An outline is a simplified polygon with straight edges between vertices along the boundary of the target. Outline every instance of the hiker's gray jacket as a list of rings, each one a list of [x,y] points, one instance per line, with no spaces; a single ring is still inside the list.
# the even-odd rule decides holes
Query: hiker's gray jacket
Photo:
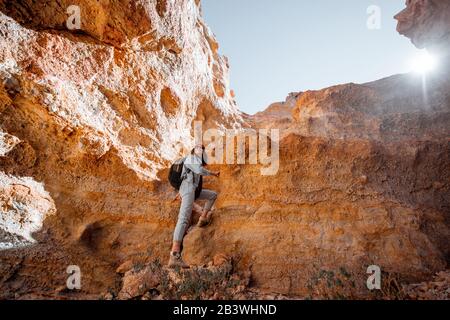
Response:
[[[186,194],[186,193],[190,193],[194,191],[197,187],[200,179],[200,175],[205,176],[209,176],[214,175],[209,170],[205,169],[202,165],[202,160],[199,156],[190,154],[192,155],[187,156],[184,162],[184,166],[183,167],[181,176],[183,180],[179,191],[182,196]]]

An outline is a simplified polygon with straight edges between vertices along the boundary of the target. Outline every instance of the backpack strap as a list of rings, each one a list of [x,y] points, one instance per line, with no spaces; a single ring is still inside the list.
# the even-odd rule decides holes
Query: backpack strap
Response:
[[[183,166],[185,170],[185,173],[181,178],[183,181],[186,177],[187,179],[187,174],[192,173],[193,173],[193,171],[184,165],[184,161],[190,156],[186,156],[183,161]]]
[[[191,170],[185,166],[184,162],[185,162],[188,156],[187,156],[183,158],[182,159],[183,167],[185,170],[184,169],[184,174],[179,178],[181,178],[181,182],[182,181],[187,178],[187,175],[190,171],[191,173]]]

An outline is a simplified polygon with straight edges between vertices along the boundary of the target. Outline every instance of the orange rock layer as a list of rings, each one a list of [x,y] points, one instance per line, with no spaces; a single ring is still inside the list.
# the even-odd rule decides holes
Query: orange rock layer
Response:
[[[449,70],[445,69],[430,79],[425,97],[420,79],[411,75],[400,75],[361,85],[347,84],[321,90],[290,94],[286,102],[275,104],[267,111],[251,116],[238,112],[228,83],[226,58],[217,54],[218,44],[202,20],[198,1],[146,1],[132,6],[125,2],[77,2],[87,16],[80,32],[68,32],[64,27],[66,1],[58,1],[46,6],[26,1],[0,1],[0,172],[0,242],[10,247],[0,251],[0,298],[96,298],[146,295],[139,289],[156,286],[154,275],[129,268],[137,262],[147,271],[157,260],[166,263],[180,203],[171,202],[175,195],[166,180],[167,166],[192,144],[193,137],[192,120],[203,120],[203,128],[281,128],[279,172],[273,176],[261,176],[261,165],[215,165],[211,168],[222,172],[219,180],[205,179],[205,186],[220,192],[212,225],[205,229],[194,229],[185,240],[185,260],[201,266],[221,254],[232,258],[234,272],[246,275],[246,285],[258,290],[299,297],[379,297],[366,287],[368,265],[379,265],[385,275],[396,275],[403,282],[420,282],[447,267],[450,260],[450,172],[450,121]],[[68,265],[78,265],[82,272],[82,290],[75,292],[65,290]],[[448,34],[446,17],[439,16],[441,34]],[[420,34],[435,34],[435,27],[428,29],[424,25]],[[400,24],[417,18],[414,10]],[[415,9],[416,1],[409,1],[408,10]]]

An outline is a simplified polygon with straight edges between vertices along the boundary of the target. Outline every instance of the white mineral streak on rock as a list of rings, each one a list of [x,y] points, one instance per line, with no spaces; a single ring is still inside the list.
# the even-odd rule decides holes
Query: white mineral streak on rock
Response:
[[[0,130],[0,156],[4,156],[16,146],[21,141],[17,137],[10,135]]]
[[[230,93],[227,61],[217,53],[217,44],[209,28],[205,26],[195,1],[183,1],[175,3],[168,2],[169,8],[162,19],[152,7],[154,3],[142,4],[148,6],[147,15],[153,26],[146,34],[126,40],[121,49],[98,41],[81,41],[65,34],[44,33],[25,28],[6,15],[0,12],[1,30],[6,30],[7,34],[0,37],[0,44],[3,49],[0,55],[0,75],[2,80],[13,77],[30,80],[30,88],[37,87],[31,95],[52,114],[58,117],[64,125],[74,128],[81,128],[84,134],[89,131],[88,141],[94,141],[100,151],[80,145],[80,150],[100,157],[113,148],[125,164],[140,177],[147,180],[157,179],[157,172],[167,166],[167,162],[176,159],[184,149],[189,148],[193,141],[192,121],[196,118],[198,106],[205,100],[228,122],[222,124],[220,119],[212,119],[218,128],[230,127],[239,128],[242,120],[241,115]],[[166,89],[170,92],[170,100],[176,101],[168,107],[163,105],[161,93]],[[25,65],[30,65],[43,72],[26,72]],[[215,87],[216,82],[221,84],[219,94]],[[159,50],[151,49],[156,44]]]
[[[47,216],[56,213],[55,204],[43,185],[28,177],[21,178],[10,176],[0,171],[0,230],[2,235],[0,238],[0,249],[5,248],[10,248],[27,242],[32,243],[37,242],[33,238],[32,233],[40,230],[44,220]]]

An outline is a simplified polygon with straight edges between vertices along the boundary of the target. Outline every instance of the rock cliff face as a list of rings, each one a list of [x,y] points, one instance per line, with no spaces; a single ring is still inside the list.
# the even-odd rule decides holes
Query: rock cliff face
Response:
[[[243,117],[247,124],[248,123],[250,127],[255,129],[266,128],[270,129],[272,128],[282,130],[283,134],[285,134],[287,129],[291,126],[292,122],[292,112],[295,107],[297,97],[302,93],[291,93],[284,102],[279,102],[271,104],[265,111],[259,112],[254,115],[250,115],[244,114]]]
[[[73,3],[69,1],[1,1],[1,74],[5,98],[3,128],[12,132],[16,128],[8,128],[7,114],[10,109],[6,106],[20,104],[22,110],[26,106],[33,110],[33,115],[23,112],[35,126],[27,126],[28,131],[36,130],[44,131],[54,123],[58,126],[66,127],[66,132],[79,146],[70,150],[70,158],[76,158],[78,154],[87,154],[100,158],[113,148],[126,165],[143,178],[154,179],[166,160],[171,159],[190,143],[192,120],[199,114],[206,118],[213,114],[217,117],[208,122],[232,126],[238,124],[239,114],[231,97],[227,77],[227,59],[217,54],[218,46],[210,31],[201,19],[198,4],[194,1],[156,1],[80,1],[76,3],[80,9],[81,29],[70,32],[64,29],[68,15],[65,10]]]
[[[46,243],[62,241],[61,247],[70,246],[103,249],[96,239],[109,241],[116,236],[106,229],[114,228],[125,236],[123,245],[136,246],[137,251],[157,244],[166,251],[169,244],[169,226],[176,214],[164,201],[172,196],[157,174],[191,145],[194,119],[202,120],[204,129],[211,127],[240,127],[241,116],[232,98],[228,82],[228,63],[226,58],[219,55],[217,41],[202,20],[198,1],[4,1],[0,5],[0,114],[1,142],[0,166],[2,173],[2,217],[0,225],[4,232],[13,232],[18,235],[29,234],[30,229],[26,221],[17,232],[18,221],[33,210],[33,226],[41,225],[46,216],[44,208],[36,209],[54,202],[57,213],[46,220],[40,233],[34,237],[43,246],[32,252],[12,252],[13,261],[8,260],[9,252],[1,252],[2,268],[11,268],[22,255],[29,259],[36,251],[43,259],[48,248],[48,262],[39,260],[36,264],[51,265],[46,275],[52,285],[63,284],[65,265],[51,260],[53,245],[44,248]],[[24,184],[41,185],[49,195],[42,199],[42,192],[35,192],[19,201],[23,212],[12,213],[18,182]],[[71,4],[80,7],[80,30],[70,30],[65,26],[70,15],[66,12]],[[23,285],[23,292],[29,292],[40,280],[36,278]],[[105,252],[109,263],[116,263],[118,257]],[[2,295],[15,292],[2,289]],[[56,281],[52,280],[52,273],[57,275]],[[161,228],[167,228],[167,232],[160,233]],[[1,240],[5,245],[11,241]],[[2,235],[7,240],[12,236]]]
[[[428,79],[424,88],[422,78],[412,75],[400,75],[365,84],[345,84],[321,90],[289,94],[288,99],[254,116],[239,113],[228,83],[226,58],[219,55],[217,42],[201,18],[199,1],[10,1],[0,0],[0,244],[9,250],[0,250],[0,298],[48,298],[53,297],[94,298],[150,295],[140,289],[139,283],[149,281],[141,287],[154,289],[166,271],[154,270],[157,261],[166,262],[180,203],[171,202],[175,194],[166,181],[167,166],[193,143],[193,119],[202,121],[203,129],[280,128],[279,169],[275,176],[261,176],[261,165],[212,165],[222,173],[219,181],[205,178],[205,187],[220,191],[211,227],[192,230],[184,241],[186,261],[202,265],[224,253],[227,271],[245,274],[245,285],[259,290],[300,297],[380,297],[366,288],[368,265],[379,265],[387,278],[396,276],[403,281],[421,281],[446,268],[450,259],[450,171],[450,103],[449,70],[445,68]],[[448,1],[408,1],[406,10],[399,16],[399,30],[419,46],[445,48],[449,19],[441,10],[433,10],[432,18],[421,9],[424,3],[434,8]],[[65,290],[68,265],[78,265],[82,273],[82,290],[74,292]],[[80,7],[81,23],[80,30],[67,30],[67,7],[74,4]],[[130,269],[133,264],[147,267]]]
[[[446,0],[406,0],[406,8],[395,16],[398,21],[397,31],[401,34],[411,39],[412,43],[422,50],[422,48],[435,49],[440,53],[448,52],[450,45],[450,1]]]
[[[188,235],[188,256],[192,261],[200,262],[219,250],[237,254],[242,265],[252,271],[254,283],[261,288],[289,294],[335,297],[340,296],[374,296],[365,288],[366,268],[372,264],[380,266],[387,278],[393,276],[405,281],[414,281],[446,268],[450,257],[449,228],[450,196],[450,177],[447,169],[450,159],[450,75],[445,50],[450,20],[442,11],[448,2],[426,1],[408,1],[406,10],[396,16],[399,21],[399,31],[411,37],[413,42],[419,46],[440,49],[441,69],[425,78],[414,74],[397,75],[369,83],[339,85],[321,90],[290,94],[284,103],[273,104],[266,111],[244,118],[253,128],[279,128],[281,132],[279,173],[273,177],[261,177],[258,169],[247,166],[229,166],[222,168],[225,180],[214,186],[220,190],[219,204],[221,208],[213,228]],[[320,282],[327,282],[328,290],[321,290]],[[206,247],[201,245],[206,237],[212,245]],[[434,10],[423,12],[424,5]]]

